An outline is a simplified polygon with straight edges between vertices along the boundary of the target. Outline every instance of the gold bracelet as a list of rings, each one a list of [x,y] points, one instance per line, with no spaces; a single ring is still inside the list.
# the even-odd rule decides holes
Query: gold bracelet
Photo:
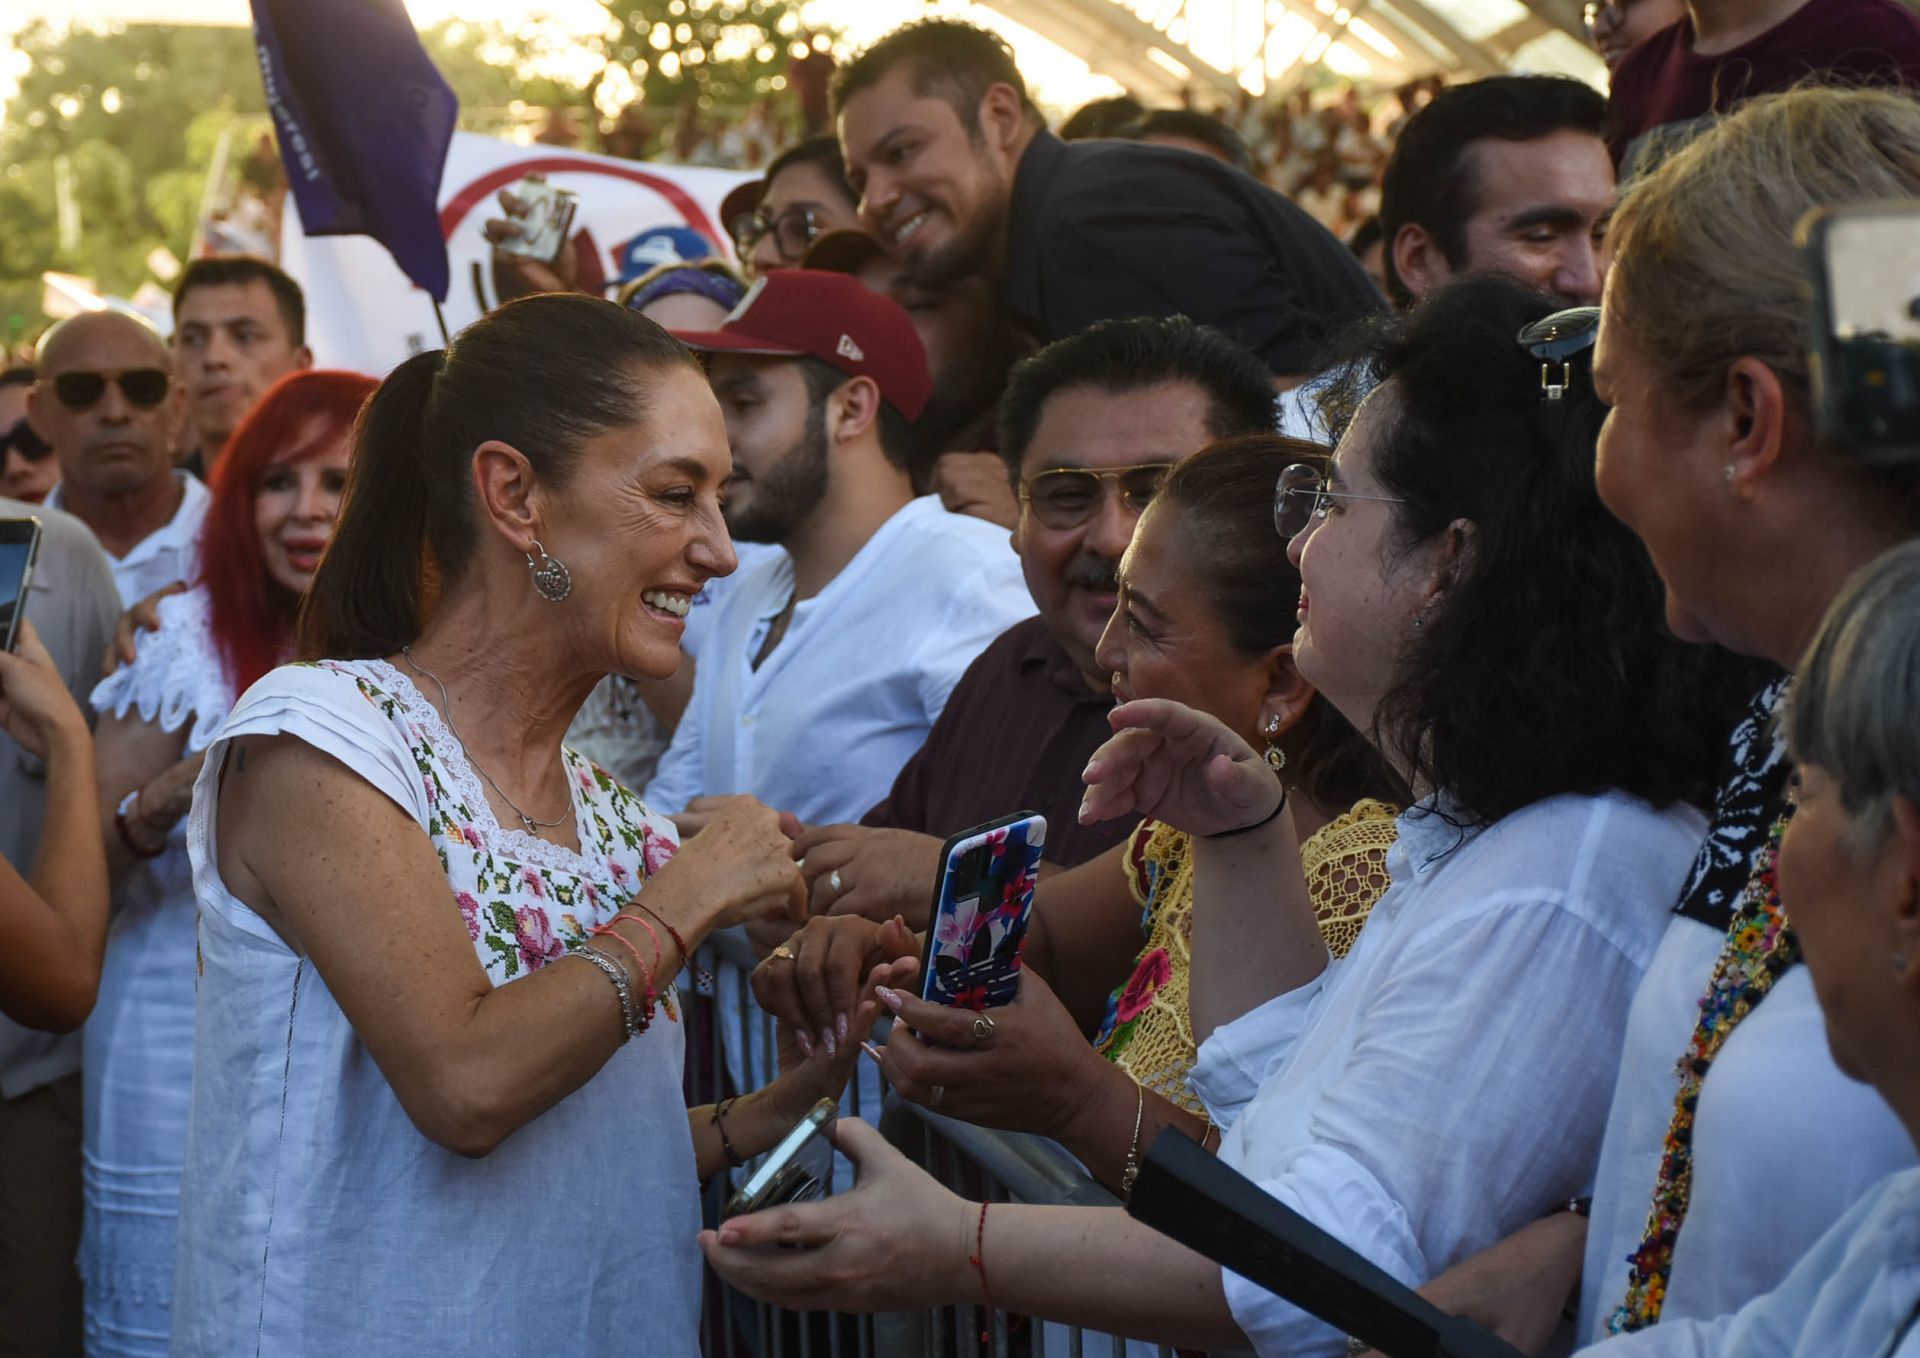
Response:
[[[1131,1144],[1126,1157],[1120,1184],[1122,1200],[1129,1198],[1141,1168],[1139,1152],[1144,1112],[1144,1086],[1136,1083],[1137,1102],[1136,1117]]]

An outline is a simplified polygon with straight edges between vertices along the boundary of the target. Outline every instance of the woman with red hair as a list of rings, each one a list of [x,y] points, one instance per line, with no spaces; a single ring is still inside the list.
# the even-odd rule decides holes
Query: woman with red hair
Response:
[[[85,1216],[80,1265],[85,1285],[86,1344],[89,1355],[163,1355],[168,1351],[177,1207],[191,1084],[195,994],[195,903],[184,831],[201,759],[240,694],[270,669],[292,657],[297,609],[330,538],[347,474],[354,418],[377,383],[364,375],[310,370],[287,376],[266,392],[234,434],[216,468],[192,588],[159,601],[159,630],[142,636],[138,657],[96,687],[96,766],[105,815],[114,912],[98,1003],[85,1028]]]

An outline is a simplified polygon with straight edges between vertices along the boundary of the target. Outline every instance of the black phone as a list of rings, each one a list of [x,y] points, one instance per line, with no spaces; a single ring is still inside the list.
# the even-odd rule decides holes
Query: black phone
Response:
[[[41,522],[37,517],[27,517],[0,519],[0,648],[10,652],[14,649],[20,620],[24,613],[27,592],[31,585],[42,532]]]
[[[829,1133],[838,1113],[834,1099],[822,1099],[797,1123],[725,1204],[723,1215],[729,1217],[754,1212],[782,1204],[813,1201],[831,1192],[833,1147]]]
[[[1809,215],[1799,230],[1813,310],[1809,359],[1817,426],[1823,439],[1866,463],[1888,465],[1920,461],[1920,201],[1820,209]]]
[[[1023,812],[953,835],[942,848],[923,960],[922,998],[936,1004],[979,1010],[1010,1003],[1017,993],[1022,954],[1040,858],[1044,849],[1046,819],[1037,813]]]

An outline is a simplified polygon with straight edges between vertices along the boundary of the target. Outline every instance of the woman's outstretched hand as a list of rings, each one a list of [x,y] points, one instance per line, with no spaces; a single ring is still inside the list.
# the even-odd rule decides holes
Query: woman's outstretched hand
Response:
[[[1081,823],[1096,823],[1132,812],[1168,823],[1195,836],[1211,836],[1257,824],[1274,812],[1283,792],[1270,767],[1242,738],[1212,716],[1174,701],[1144,698],[1121,705],[1108,715],[1115,734],[1095,752],[1083,775],[1088,788],[1079,813]]]
[[[804,1051],[818,1045],[832,1053],[848,1041],[857,1006],[874,1001],[873,984],[895,987],[910,983],[918,973],[921,944],[898,917],[882,925],[857,916],[816,917],[784,941],[783,947],[762,961],[751,976],[751,986],[758,1005],[795,1034]]]
[[[878,1131],[858,1119],[842,1119],[834,1125],[833,1142],[858,1168],[857,1186],[849,1192],[812,1203],[782,1206],[731,1219],[699,1236],[700,1245],[717,1273],[753,1297],[791,1309],[861,1312],[919,1308],[977,1296],[968,1259],[973,1245],[976,1209],[948,1191],[883,1140]],[[771,1249],[776,1245],[802,1246],[798,1249]]]

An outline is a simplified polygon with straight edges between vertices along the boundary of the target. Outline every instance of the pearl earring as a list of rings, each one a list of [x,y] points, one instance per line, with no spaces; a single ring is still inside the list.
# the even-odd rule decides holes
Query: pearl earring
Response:
[[[1730,463],[1724,467],[1723,474],[1724,479],[1728,484],[1732,484],[1736,478],[1737,472],[1735,466]]]

